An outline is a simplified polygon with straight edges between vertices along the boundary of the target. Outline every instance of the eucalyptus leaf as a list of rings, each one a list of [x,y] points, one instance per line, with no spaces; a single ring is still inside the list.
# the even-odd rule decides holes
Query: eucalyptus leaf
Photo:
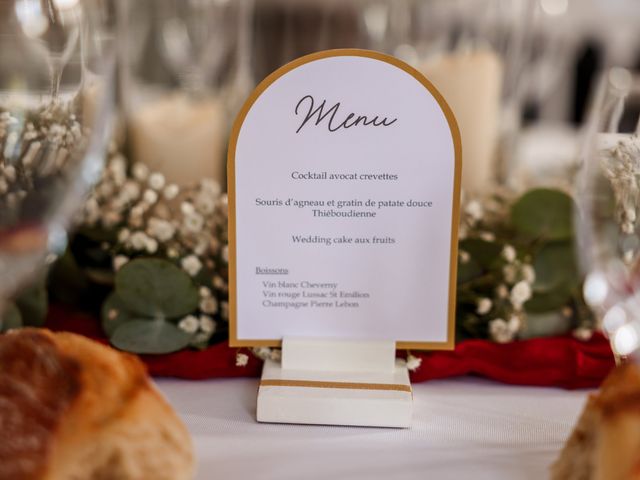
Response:
[[[124,323],[131,321],[137,318],[135,315],[128,311],[127,307],[120,298],[117,293],[113,292],[107,298],[103,304],[101,310],[101,324],[104,331],[108,336],[112,335],[118,327]],[[154,319],[148,319],[149,322]]]
[[[499,259],[503,248],[502,244],[494,242],[490,242],[477,238],[468,238],[460,242],[460,249],[469,253],[471,257],[478,265],[484,269],[491,269]]]
[[[571,238],[573,234],[573,203],[571,197],[558,190],[541,188],[528,191],[513,204],[511,211],[511,217],[513,225],[518,232],[524,235],[535,239],[540,238],[551,240],[562,240]]]
[[[22,318],[19,308],[13,303],[11,302],[6,304],[6,308],[0,317],[0,333],[3,333],[11,329],[17,328],[21,328],[23,325]]]
[[[139,354],[164,354],[174,352],[187,347],[192,339],[192,335],[185,332],[169,322],[162,320],[155,320],[151,321],[141,320],[134,320],[122,324],[116,328],[110,339],[113,346],[122,350]]]
[[[557,310],[563,307],[570,301],[572,294],[570,290],[561,288],[557,288],[548,292],[540,293],[535,292],[530,300],[525,303],[524,307],[527,313],[543,313]]]
[[[144,317],[159,318],[176,318],[193,312],[197,308],[199,301],[199,296],[197,288],[189,275],[170,262],[162,259],[148,258],[133,260],[122,267],[118,272],[115,279],[116,291],[122,302],[132,314]]]
[[[571,330],[571,319],[564,316],[558,311],[536,314],[528,314],[524,328],[519,332],[518,337],[523,340],[532,338],[553,336],[565,334]]]
[[[536,274],[536,279],[533,287],[534,291],[542,293],[557,289],[567,290],[571,290],[579,284],[580,280],[574,246],[574,243],[570,241],[555,242],[544,245],[535,257],[533,263]]]

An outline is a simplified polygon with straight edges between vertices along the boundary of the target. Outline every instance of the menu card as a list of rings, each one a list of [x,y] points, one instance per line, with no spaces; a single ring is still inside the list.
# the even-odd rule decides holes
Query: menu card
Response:
[[[421,73],[396,58],[372,51],[346,49],[320,52],[292,61],[266,78],[251,95],[240,112],[231,135],[228,156],[229,194],[230,344],[234,346],[278,346],[284,337],[396,340],[398,348],[444,349],[453,347],[461,164],[461,141],[456,121],[445,99]]]

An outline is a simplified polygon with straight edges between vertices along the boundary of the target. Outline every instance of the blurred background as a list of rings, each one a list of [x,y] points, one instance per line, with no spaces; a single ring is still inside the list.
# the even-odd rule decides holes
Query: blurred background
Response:
[[[576,156],[579,129],[583,122],[599,73],[613,66],[634,70],[640,66],[640,5],[632,0],[325,0],[321,1],[251,0],[143,0],[134,2],[120,2],[120,104],[129,124],[127,139],[133,156],[186,182],[204,172],[224,183],[224,154],[227,131],[241,103],[255,85],[276,68],[304,54],[330,48],[353,47],[373,49],[395,55],[425,73],[447,98],[461,125],[465,155],[465,191],[475,191],[495,180],[517,188],[553,177],[562,179]],[[188,115],[203,116],[202,131],[218,131],[218,137],[191,132],[188,143],[198,136],[203,143],[198,150],[218,151],[220,159],[213,165],[194,167],[191,173],[171,172],[171,161],[161,158],[174,156],[177,149],[157,141],[183,124],[193,124]],[[173,106],[157,99],[178,92],[189,96],[207,94],[209,102],[191,111],[173,95]],[[180,111],[161,133],[148,123],[176,105]],[[197,157],[193,157],[196,164],[204,163]]]

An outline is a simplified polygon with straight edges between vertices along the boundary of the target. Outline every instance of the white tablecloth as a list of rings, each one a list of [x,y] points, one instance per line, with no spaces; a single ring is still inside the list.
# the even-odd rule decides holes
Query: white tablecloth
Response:
[[[548,477],[548,467],[555,458],[583,406],[587,393],[543,388],[506,386],[475,378],[462,378],[414,385],[414,416],[412,428],[407,430],[368,428],[259,424],[255,420],[257,379],[216,380],[199,382],[160,379],[157,383],[187,425],[193,437],[198,458],[198,480],[228,479],[251,480],[267,479],[290,480],[338,479],[389,480],[417,479],[494,480],[543,479]]]

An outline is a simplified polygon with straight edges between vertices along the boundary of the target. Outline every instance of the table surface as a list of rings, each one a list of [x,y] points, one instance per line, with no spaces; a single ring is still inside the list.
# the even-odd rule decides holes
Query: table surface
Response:
[[[477,378],[459,378],[414,385],[414,412],[412,429],[394,429],[266,424],[256,423],[255,416],[258,379],[231,379],[194,382],[160,378],[156,383],[185,422],[193,437],[198,461],[198,480],[220,478],[298,480],[329,479],[438,479],[511,480],[548,478],[548,467],[555,459],[583,406],[588,392],[547,388],[506,386]]]

